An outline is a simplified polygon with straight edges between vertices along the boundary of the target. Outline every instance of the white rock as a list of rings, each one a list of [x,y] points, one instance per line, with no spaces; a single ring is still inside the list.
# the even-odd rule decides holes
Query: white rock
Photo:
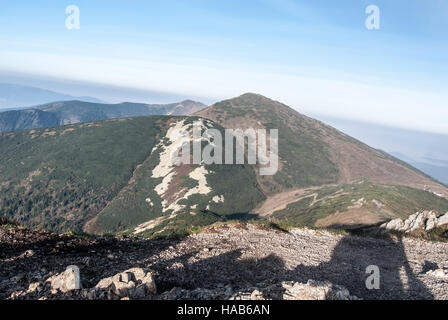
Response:
[[[433,212],[429,212],[427,216],[426,226],[425,230],[428,231],[432,230],[433,229],[438,226],[438,220],[436,214]]]
[[[434,211],[424,211],[422,212],[418,212],[410,216],[404,221],[401,219],[396,219],[392,220],[387,223],[381,225],[382,229],[399,231],[409,233],[415,231],[419,229],[423,229],[429,231],[436,227],[440,225],[439,220],[436,215]],[[447,220],[446,223],[448,223],[448,217],[441,219],[443,221]]]
[[[413,215],[412,217],[411,215],[412,219],[407,219],[405,222],[405,226],[406,225],[408,224],[406,222],[409,220],[409,228],[405,228],[407,233],[412,232],[424,226],[424,223],[426,215],[425,212],[421,212],[423,213],[417,213],[414,219]]]
[[[448,270],[438,269],[434,270],[430,270],[425,274],[433,277],[443,279],[448,279]]]
[[[60,274],[55,275],[46,280],[46,282],[50,283],[52,291],[56,291],[58,290],[64,293],[74,290],[78,290],[81,289],[80,274],[79,267],[72,265],[67,267],[66,271]]]
[[[447,213],[439,217],[438,220],[437,225],[440,226],[448,224],[448,211]]]
[[[388,230],[394,230],[399,231],[403,229],[404,225],[404,224],[403,220],[399,219],[394,219],[389,222],[382,225],[381,227]]]

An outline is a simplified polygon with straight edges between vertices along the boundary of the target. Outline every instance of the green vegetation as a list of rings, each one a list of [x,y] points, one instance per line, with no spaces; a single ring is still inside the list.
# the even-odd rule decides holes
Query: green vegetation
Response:
[[[187,164],[176,170],[162,197],[154,190],[164,179],[153,177],[153,169],[160,163],[160,153],[171,141],[165,137],[167,128],[176,120],[184,119],[186,124],[192,124],[199,117],[179,118],[168,116],[155,116],[108,120],[58,127],[0,134],[0,216],[25,226],[62,232],[129,233],[141,224],[159,218],[157,227],[144,232],[143,236],[164,236],[193,233],[208,225],[219,222],[241,221],[255,223],[282,230],[295,226],[314,226],[318,220],[339,212],[346,212],[363,198],[361,207],[376,218],[406,217],[420,210],[448,211],[448,201],[431,193],[404,186],[365,182],[357,184],[323,187],[330,184],[335,185],[341,178],[351,181],[361,176],[367,181],[372,177],[379,181],[393,173],[398,181],[414,185],[427,178],[415,171],[411,180],[401,179],[400,173],[408,174],[397,160],[333,129],[305,116],[282,104],[254,94],[247,94],[240,97],[218,103],[207,111],[226,124],[236,124],[234,129],[255,126],[279,130],[279,143],[280,170],[273,176],[258,176],[258,165],[204,165],[207,187],[212,191],[192,195],[183,198],[187,191],[198,186],[198,181],[188,175],[198,166]],[[102,105],[68,102],[41,107],[40,111],[50,112],[60,119],[71,118],[82,113],[79,121],[136,115],[148,111],[149,105],[127,104],[106,107]],[[311,187],[321,185],[320,189],[310,191],[283,210],[274,213],[270,222],[250,214],[267,196],[290,189]],[[377,168],[384,164],[383,159],[388,160],[380,177],[368,166],[373,162]],[[213,127],[223,132],[224,128],[212,122]],[[172,204],[177,205],[177,212],[167,207]],[[353,160],[354,170],[346,164]],[[350,150],[348,157],[343,157],[345,150]],[[164,112],[153,106],[153,112]]]
[[[284,224],[292,226],[314,226],[317,220],[321,219],[338,212],[345,212],[360,199],[366,200],[364,206],[369,210],[376,212],[386,220],[391,219],[391,213],[396,217],[406,218],[410,215],[418,211],[427,210],[433,210],[441,213],[448,211],[448,200],[445,199],[428,192],[404,186],[388,185],[366,182],[362,183],[333,187],[326,187],[314,192],[318,194],[315,200],[313,195],[309,195],[287,206],[284,210],[278,211],[273,214],[274,218]],[[373,201],[375,201],[381,206],[379,207]]]
[[[438,227],[431,230],[432,231],[427,232],[420,236],[421,238],[432,241],[439,241],[448,242],[448,226],[441,226],[443,227]]]
[[[207,211],[194,210],[190,212],[182,212],[172,219],[167,219],[156,227],[140,234],[139,236],[151,238],[182,236],[199,232],[203,227],[211,225],[217,222],[222,222],[226,221],[226,218],[217,214]]]
[[[159,162],[159,154],[161,150],[160,148],[148,157],[134,172],[134,181],[121,191],[119,195],[113,199],[98,217],[97,224],[103,231],[122,231],[161,216],[169,216],[173,210],[163,212],[162,199],[154,189],[162,180],[161,178],[152,178],[152,171]],[[204,165],[205,169],[210,173],[206,175],[208,185],[212,191],[205,195],[193,195],[177,203],[188,208],[194,207],[199,210],[208,210],[220,215],[229,215],[237,213],[249,213],[260,202],[266,198],[258,188],[253,166],[247,165]],[[180,181],[176,185],[176,192],[193,188],[197,185],[197,181],[184,174],[179,177]],[[222,197],[225,201],[217,203],[211,200],[216,196]],[[185,124],[191,124],[197,117],[186,118]],[[192,165],[188,167],[192,170],[198,166]],[[224,129],[216,124],[215,128],[222,130]]]
[[[111,120],[82,125],[78,125],[9,133],[0,135],[0,182],[0,215],[27,226],[60,231],[81,231],[84,223],[95,216],[127,184],[136,166],[143,162],[150,153],[156,142],[156,137],[162,131],[161,126],[169,117],[144,117],[125,120]]]
[[[304,117],[293,110],[279,103],[258,95],[247,94],[237,98],[217,103],[213,107],[213,112],[219,115],[224,114],[227,122],[239,122],[243,119],[260,119],[265,129],[279,129],[278,151],[281,162],[281,169],[274,177],[275,184],[270,178],[261,177],[260,181],[270,193],[290,188],[323,185],[337,182],[339,175],[339,171],[335,163],[330,160],[330,155],[328,151],[328,145],[322,140],[320,131],[316,129],[314,124]]]
[[[18,226],[16,224],[16,223],[10,221],[3,217],[0,217],[0,229],[8,229],[14,227]]]
[[[22,225],[61,232],[67,231],[82,232],[88,221],[92,220],[89,226],[91,232],[112,233],[123,231],[153,219],[172,214],[171,209],[163,213],[162,200],[154,189],[163,180],[152,178],[152,171],[159,162],[160,147],[152,152],[155,146],[165,134],[168,121],[174,117],[154,116],[96,122],[59,127],[0,134],[0,148],[3,152],[0,156],[0,216],[12,219]],[[195,195],[178,202],[188,208],[195,206],[198,210],[210,210],[220,215],[249,212],[261,201],[265,199],[257,184],[253,166],[241,165],[207,165],[207,183],[213,192],[206,195]],[[197,182],[184,174],[177,183],[176,192],[196,186]],[[208,221],[208,216],[199,215],[194,221],[205,220],[199,226]],[[226,201],[217,203],[211,200],[215,195]],[[190,118],[185,122],[190,123],[197,118]]]

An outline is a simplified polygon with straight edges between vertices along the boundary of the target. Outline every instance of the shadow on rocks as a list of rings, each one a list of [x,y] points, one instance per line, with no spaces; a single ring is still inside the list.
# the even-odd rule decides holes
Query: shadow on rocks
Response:
[[[243,251],[239,249],[196,261],[191,261],[192,255],[184,255],[173,259],[169,264],[178,264],[179,268],[159,270],[164,274],[158,280],[166,290],[176,286],[186,289],[193,289],[197,288],[212,289],[226,285],[230,285],[235,290],[251,287],[256,287],[262,282],[264,287],[286,281],[305,283],[309,280],[326,281],[346,287],[350,293],[364,299],[434,299],[429,289],[417,277],[410,266],[405,253],[402,239],[382,241],[360,241],[358,237],[346,236],[340,240],[333,250],[331,259],[316,266],[310,266],[300,265],[293,269],[288,269],[282,259],[273,253],[261,259],[243,258]],[[378,266],[380,273],[380,289],[367,289],[366,282],[367,278],[370,274],[366,273],[367,266]],[[273,296],[271,291],[262,293],[267,298],[281,299],[283,293],[279,291]]]

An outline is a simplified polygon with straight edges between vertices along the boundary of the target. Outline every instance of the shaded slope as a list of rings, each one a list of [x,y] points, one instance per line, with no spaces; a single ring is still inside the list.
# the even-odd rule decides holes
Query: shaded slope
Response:
[[[167,119],[166,117],[151,117],[120,120],[108,120],[103,122],[89,123],[56,128],[14,132],[0,135],[0,182],[0,214],[25,225],[56,230],[81,230],[86,220],[96,215],[119,191],[127,182],[132,175],[134,168],[149,155]]]

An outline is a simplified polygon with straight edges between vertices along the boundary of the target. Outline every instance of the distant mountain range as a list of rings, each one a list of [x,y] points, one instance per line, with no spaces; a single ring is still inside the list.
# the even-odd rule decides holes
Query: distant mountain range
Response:
[[[386,153],[371,147],[321,122],[303,115],[281,103],[256,94],[246,94],[239,97],[219,102],[188,117],[171,115],[140,117],[114,119],[3,133],[0,137],[0,215],[27,226],[63,231],[85,231],[89,233],[129,233],[147,236],[158,236],[192,232],[198,228],[218,221],[233,220],[264,219],[283,225],[302,225],[330,228],[354,228],[371,225],[399,217],[404,218],[420,210],[448,211],[448,200],[424,190],[426,185],[435,192],[448,195],[447,188],[408,164]],[[259,165],[173,165],[168,157],[178,141],[171,134],[176,127],[191,131],[193,121],[201,121],[206,127],[218,130],[255,128],[279,129],[279,171],[273,176],[259,176]],[[89,121],[78,116],[85,105],[73,101],[66,112],[63,104],[51,104],[35,110],[72,122]],[[138,113],[155,109],[166,114],[176,114],[185,108],[177,105],[153,107],[138,104],[132,108],[124,108]],[[99,106],[93,118],[108,111],[107,116],[121,117],[122,104],[108,107]],[[192,112],[194,103],[189,101],[187,109]]]
[[[414,159],[410,157],[399,152],[391,152],[391,154],[400,159],[408,163],[431,176],[443,183],[448,185],[448,161],[444,160],[434,159],[426,157],[422,159]]]
[[[44,89],[28,86],[5,83],[0,83],[0,112],[4,109],[10,110],[16,108],[30,107],[56,101],[82,100],[83,101],[98,103],[102,103],[104,101],[90,97],[77,97]]]
[[[74,101],[67,101],[57,102],[41,105],[34,108],[0,112],[0,132],[4,132],[28,129],[32,129],[79,123],[98,120],[103,120],[115,118],[131,117],[153,115],[188,115],[197,111],[205,107],[203,103],[187,100],[178,103],[166,104],[153,104],[131,103],[110,104],[94,103],[76,100]]]
[[[178,107],[185,110],[171,110],[173,104],[153,104],[150,111],[146,104],[134,103],[107,104],[98,99],[86,96],[78,97],[36,87],[4,83],[0,83],[0,132],[47,127],[89,121],[132,116],[173,114],[174,115],[188,115],[205,107],[202,103],[192,102],[187,106],[187,101],[179,103],[186,106]],[[448,152],[447,135],[419,132],[344,119],[326,116],[315,116],[318,118],[349,135],[387,152],[408,163],[443,183],[448,184],[448,161],[445,157]],[[51,105],[58,105],[54,102],[64,102],[62,106],[54,108],[56,112],[51,112]],[[83,102],[92,102],[87,105]]]

